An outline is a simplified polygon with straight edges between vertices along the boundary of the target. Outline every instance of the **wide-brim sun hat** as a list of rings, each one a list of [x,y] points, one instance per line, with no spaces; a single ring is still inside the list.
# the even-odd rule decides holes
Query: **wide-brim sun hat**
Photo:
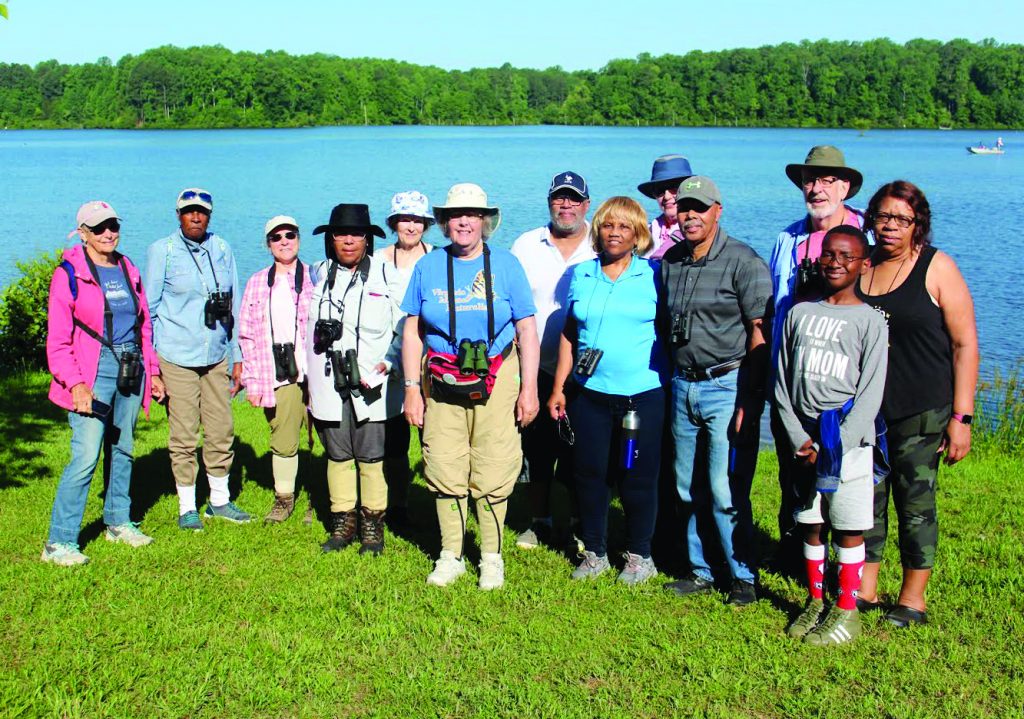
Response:
[[[863,176],[859,171],[846,165],[844,153],[838,148],[828,145],[812,147],[805,159],[804,163],[787,164],[785,171],[790,180],[798,187],[803,188],[803,170],[811,170],[815,172],[829,172],[849,182],[850,188],[845,199],[850,199],[858,193],[863,183]]]
[[[340,203],[333,208],[328,222],[317,227],[313,230],[313,234],[321,234],[330,230],[345,229],[363,230],[382,239],[386,236],[382,228],[371,222],[368,205],[353,203]]]
[[[431,213],[428,197],[417,191],[406,191],[395,194],[391,200],[391,207],[386,222],[397,216],[410,216],[423,219],[427,225],[435,223],[435,216]]]
[[[653,162],[650,180],[637,186],[638,191],[648,197],[655,199],[654,190],[658,185],[677,184],[683,180],[694,175],[688,159],[684,156],[677,154],[660,156]]]
[[[450,211],[458,209],[470,209],[479,210],[494,218],[492,228],[492,232],[497,230],[501,220],[500,209],[496,206],[489,205],[486,192],[478,185],[471,183],[457,183],[450,188],[447,195],[445,204],[433,206],[434,213],[439,221],[443,221]]]

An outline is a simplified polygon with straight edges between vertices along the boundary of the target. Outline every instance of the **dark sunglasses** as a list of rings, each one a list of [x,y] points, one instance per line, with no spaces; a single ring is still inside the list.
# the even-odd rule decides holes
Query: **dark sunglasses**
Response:
[[[286,231],[284,232],[276,233],[268,235],[267,238],[268,242],[277,242],[285,239],[292,240],[296,239],[298,235],[295,231]]]
[[[111,218],[95,226],[87,226],[92,233],[98,235],[108,230],[115,232],[120,232],[120,224],[118,220]]]
[[[563,413],[559,418],[557,422],[558,432],[560,439],[570,446],[573,446],[575,441],[575,435],[569,421],[568,415]]]
[[[206,192],[198,192],[190,190],[181,193],[178,200],[193,200],[197,198],[202,201],[207,203],[212,204],[212,195]]]

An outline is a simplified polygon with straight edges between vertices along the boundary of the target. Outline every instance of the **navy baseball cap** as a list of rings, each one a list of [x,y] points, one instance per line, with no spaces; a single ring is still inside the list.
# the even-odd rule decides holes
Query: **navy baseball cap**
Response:
[[[589,198],[588,186],[586,180],[580,175],[571,171],[566,171],[555,175],[552,179],[548,194],[549,198],[558,191],[564,189],[570,189],[585,200]]]

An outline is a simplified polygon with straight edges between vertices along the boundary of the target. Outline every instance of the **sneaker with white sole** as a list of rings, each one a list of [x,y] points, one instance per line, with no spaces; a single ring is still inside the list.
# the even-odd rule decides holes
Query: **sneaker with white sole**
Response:
[[[137,523],[129,522],[121,525],[108,526],[105,533],[105,537],[107,541],[126,544],[133,547],[138,547],[150,544],[154,541],[153,538],[145,534],[139,529]]]
[[[214,506],[208,503],[205,510],[204,515],[207,519],[218,518],[227,520],[234,523],[247,523],[251,521],[251,516],[240,508],[233,502],[230,501],[225,504],[220,506]]]
[[[518,535],[516,541],[516,546],[522,549],[534,549],[542,545],[551,545],[552,526],[544,522],[534,521],[528,529]]]
[[[447,586],[453,582],[467,571],[464,560],[456,557],[454,553],[448,550],[441,550],[439,557],[436,561],[434,570],[429,574],[426,580],[428,584],[441,587]]]
[[[504,565],[502,555],[497,553],[482,553],[479,568],[480,571],[478,588],[486,591],[501,588],[504,584]]]
[[[657,576],[658,572],[656,567],[651,557],[643,557],[637,554],[627,552],[624,555],[626,561],[624,569],[618,576],[617,581],[629,585],[637,585]]]
[[[81,552],[77,543],[45,543],[40,559],[44,562],[51,563],[61,566],[69,566],[84,565],[90,561],[88,557]]]
[[[804,637],[805,642],[814,646],[828,646],[842,644],[852,641],[861,633],[861,623],[860,614],[857,609],[847,610],[841,609],[837,606],[832,606],[822,622]]]
[[[585,551],[581,554],[582,559],[580,563],[571,575],[572,580],[594,579],[611,568],[607,555],[599,555],[590,551]]]

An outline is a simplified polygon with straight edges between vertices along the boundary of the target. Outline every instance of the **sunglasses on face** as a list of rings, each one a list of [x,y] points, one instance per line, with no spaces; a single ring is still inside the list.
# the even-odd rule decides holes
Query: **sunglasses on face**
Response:
[[[190,190],[181,193],[178,200],[193,200],[198,198],[200,200],[207,203],[212,204],[212,195],[206,192],[198,192]]]
[[[293,231],[285,231],[283,232],[274,233],[267,236],[267,240],[272,243],[287,239],[288,240],[295,240],[298,236],[297,232]]]
[[[88,229],[94,234],[98,235],[103,233],[108,230],[116,233],[120,231],[120,224],[118,220],[114,219],[109,219],[95,226],[91,227],[87,225]]]

